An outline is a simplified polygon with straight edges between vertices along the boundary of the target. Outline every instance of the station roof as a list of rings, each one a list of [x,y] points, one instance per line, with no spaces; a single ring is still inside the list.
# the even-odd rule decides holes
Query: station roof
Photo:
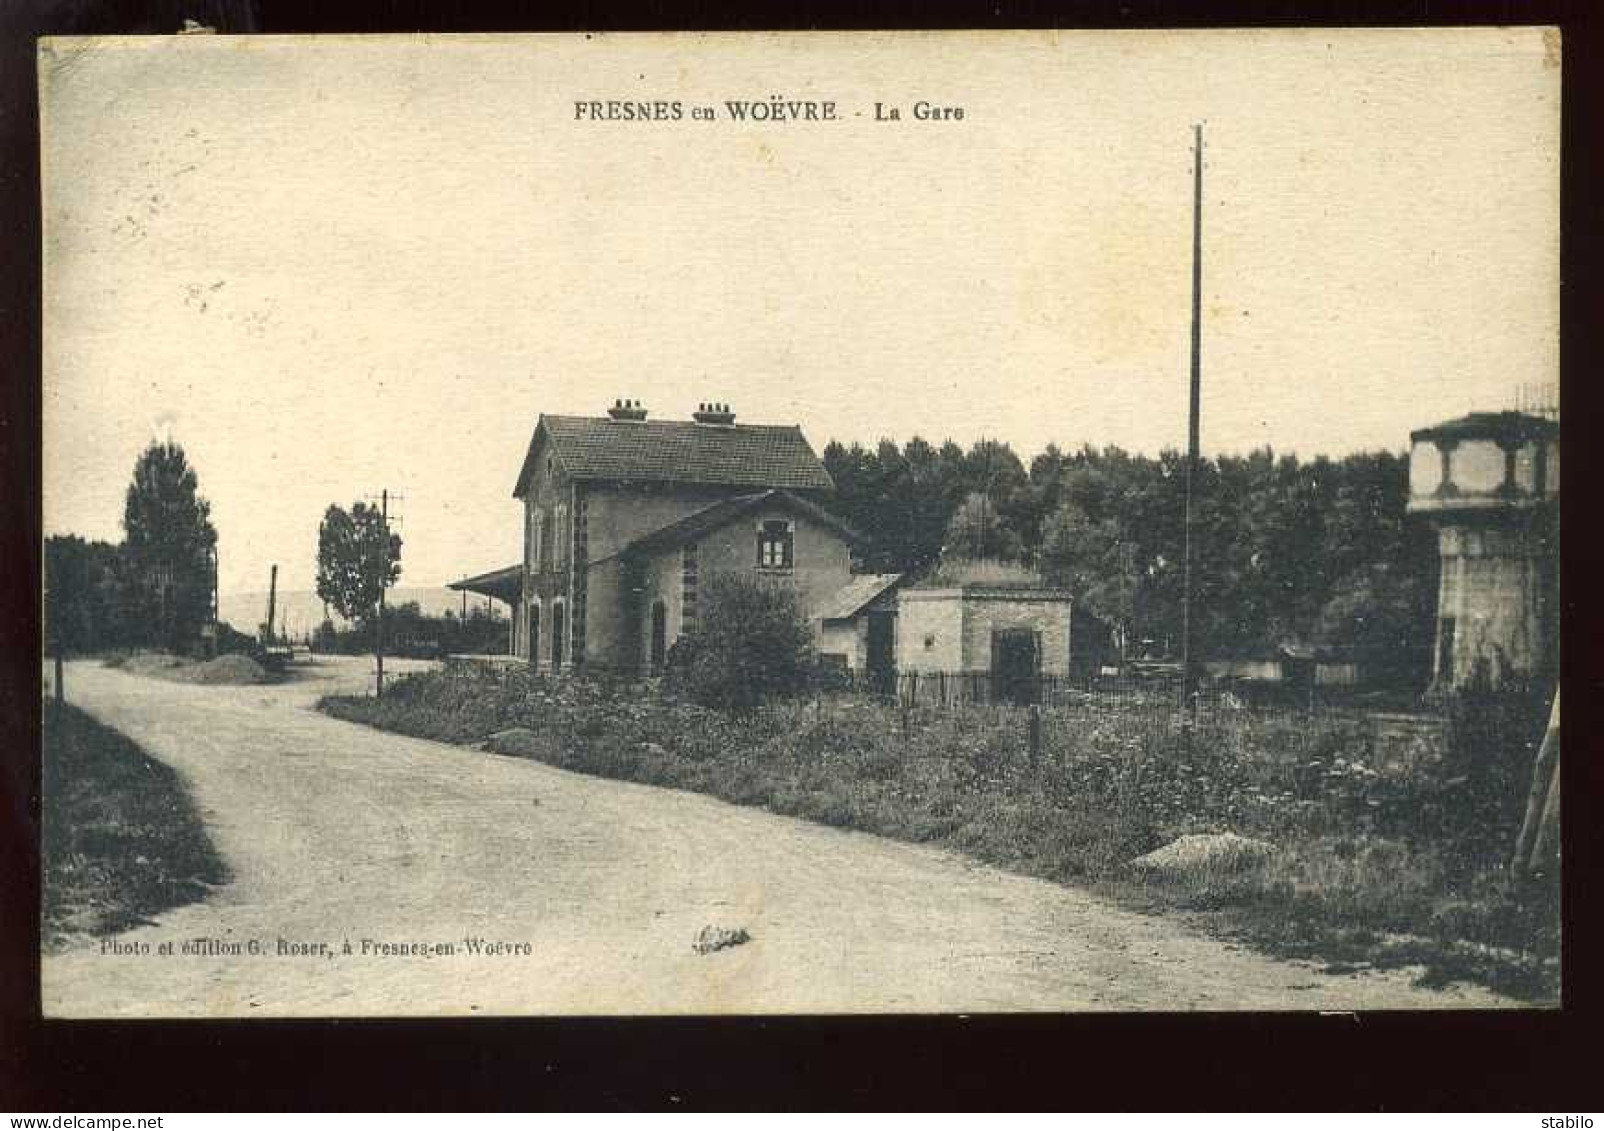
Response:
[[[522,582],[522,564],[515,564],[503,568],[465,578],[449,583],[447,587],[451,590],[469,592],[494,598],[513,605],[520,597]]]

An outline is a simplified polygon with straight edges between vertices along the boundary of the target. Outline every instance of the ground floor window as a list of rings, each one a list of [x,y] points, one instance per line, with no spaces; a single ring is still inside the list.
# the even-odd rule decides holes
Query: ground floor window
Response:
[[[551,642],[551,651],[550,656],[551,664],[554,669],[561,667],[564,657],[565,615],[566,611],[563,601],[558,601],[553,604],[550,630]]]

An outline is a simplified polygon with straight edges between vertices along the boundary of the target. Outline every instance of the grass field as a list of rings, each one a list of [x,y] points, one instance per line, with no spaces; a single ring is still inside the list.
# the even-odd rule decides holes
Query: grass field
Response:
[[[76,938],[112,934],[141,924],[162,911],[204,898],[211,886],[226,882],[228,871],[210,841],[180,779],[170,768],[150,758],[134,743],[71,706],[47,705],[43,713],[43,898],[41,938],[46,951],[60,950]]]
[[[1170,711],[1087,706],[1042,712],[1033,749],[1026,712],[1012,709],[912,710],[847,696],[773,705],[736,717],[673,700],[638,684],[468,669],[413,676],[397,682],[382,701],[364,697],[325,698],[322,708],[341,718],[446,742],[476,743],[509,728],[528,728],[507,750],[580,772],[696,791],[794,816],[911,841],[938,844],[1023,873],[1091,886],[1133,906],[1193,915],[1210,929],[1276,954],[1320,958],[1337,965],[1422,966],[1426,981],[1474,980],[1532,1000],[1550,1000],[1557,991],[1558,886],[1514,885],[1501,865],[1513,836],[1524,715],[1489,709],[1448,726],[1446,748],[1402,767],[1379,765],[1365,718],[1355,713],[1213,716],[1187,735]],[[1225,832],[1264,839],[1275,849],[1260,869],[1162,880],[1136,874],[1129,861],[1186,833]],[[1496,756],[1503,771],[1464,772]]]

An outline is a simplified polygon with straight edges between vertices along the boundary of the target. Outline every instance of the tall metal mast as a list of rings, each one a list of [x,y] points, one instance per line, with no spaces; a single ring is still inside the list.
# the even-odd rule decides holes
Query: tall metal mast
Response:
[[[1189,428],[1188,451],[1185,474],[1182,658],[1182,703],[1189,720],[1195,718],[1197,681],[1194,633],[1195,619],[1193,614],[1194,584],[1193,494],[1200,449],[1201,322],[1201,230],[1203,143],[1201,124],[1194,126],[1194,193]]]

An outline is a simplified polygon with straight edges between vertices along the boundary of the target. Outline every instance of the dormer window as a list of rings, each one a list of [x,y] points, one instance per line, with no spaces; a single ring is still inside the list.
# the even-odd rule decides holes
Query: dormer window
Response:
[[[761,523],[758,533],[758,568],[768,570],[787,570],[793,567],[793,532],[791,523],[784,520],[768,520]]]

